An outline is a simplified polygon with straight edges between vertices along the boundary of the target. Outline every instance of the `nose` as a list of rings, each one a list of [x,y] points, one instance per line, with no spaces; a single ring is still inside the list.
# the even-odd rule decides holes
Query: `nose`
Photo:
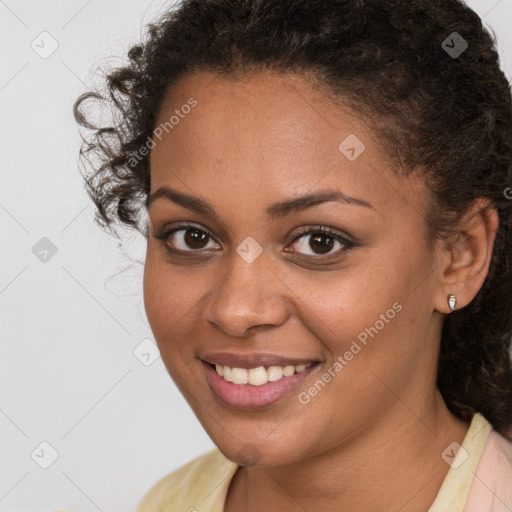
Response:
[[[259,327],[277,327],[285,323],[289,315],[289,305],[286,296],[287,287],[265,261],[264,254],[260,255],[254,262],[248,263],[235,253],[231,267],[210,292],[203,310],[206,320],[230,336],[237,337],[246,337]]]

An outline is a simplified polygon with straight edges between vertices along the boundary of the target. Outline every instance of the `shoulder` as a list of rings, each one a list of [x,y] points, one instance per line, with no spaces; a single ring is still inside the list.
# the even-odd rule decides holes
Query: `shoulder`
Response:
[[[477,468],[475,472],[468,500],[467,512],[477,511],[482,512],[508,512],[512,507],[512,442],[494,430],[490,430],[487,441]]]
[[[206,500],[214,506],[223,499],[230,481],[229,476],[233,476],[238,466],[224,457],[218,448],[214,449],[192,460],[164,477],[151,487],[138,506],[137,512],[156,512],[161,510],[165,512],[194,510],[194,506],[201,504],[204,508]]]

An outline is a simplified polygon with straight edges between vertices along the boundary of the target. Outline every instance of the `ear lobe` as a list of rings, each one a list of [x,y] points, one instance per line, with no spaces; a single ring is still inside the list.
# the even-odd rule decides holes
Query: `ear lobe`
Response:
[[[457,300],[457,310],[471,302],[481,288],[486,278],[490,266],[496,233],[499,225],[499,219],[496,209],[490,208],[488,200],[479,197],[457,223],[457,233],[448,239],[444,241],[440,250],[442,254],[438,261],[442,262],[439,268],[439,287],[436,299],[435,309],[443,313],[451,313],[447,299],[447,295],[454,294]]]

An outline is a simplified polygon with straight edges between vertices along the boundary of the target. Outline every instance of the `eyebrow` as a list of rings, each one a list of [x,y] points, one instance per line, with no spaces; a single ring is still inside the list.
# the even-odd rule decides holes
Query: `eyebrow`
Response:
[[[333,201],[340,202],[345,204],[361,206],[372,209],[373,205],[367,201],[360,198],[345,195],[339,191],[333,190],[324,190],[313,194],[308,194],[280,202],[274,203],[267,208],[266,213],[268,218],[272,220],[284,217],[292,213],[303,211],[322,203]],[[213,206],[200,198],[179,192],[169,187],[164,186],[159,188],[148,196],[146,203],[146,209],[157,199],[162,198],[182,206],[197,213],[210,216],[218,220],[219,216]]]

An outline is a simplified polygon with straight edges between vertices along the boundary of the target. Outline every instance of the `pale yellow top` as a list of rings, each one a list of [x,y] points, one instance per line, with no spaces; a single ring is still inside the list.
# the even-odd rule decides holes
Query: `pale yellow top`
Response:
[[[166,476],[154,485],[145,496],[137,508],[137,512],[223,512],[224,504],[230,482],[239,466],[224,457],[216,447],[211,451],[195,459]],[[459,450],[456,445],[441,454],[450,467],[436,498],[428,512],[463,512],[466,505],[476,470],[493,427],[480,413],[473,416],[469,429]],[[500,436],[500,441],[510,455],[512,448],[512,444]],[[506,458],[506,474],[512,467]],[[496,509],[487,506],[484,511]],[[500,435],[493,431],[494,436]]]

